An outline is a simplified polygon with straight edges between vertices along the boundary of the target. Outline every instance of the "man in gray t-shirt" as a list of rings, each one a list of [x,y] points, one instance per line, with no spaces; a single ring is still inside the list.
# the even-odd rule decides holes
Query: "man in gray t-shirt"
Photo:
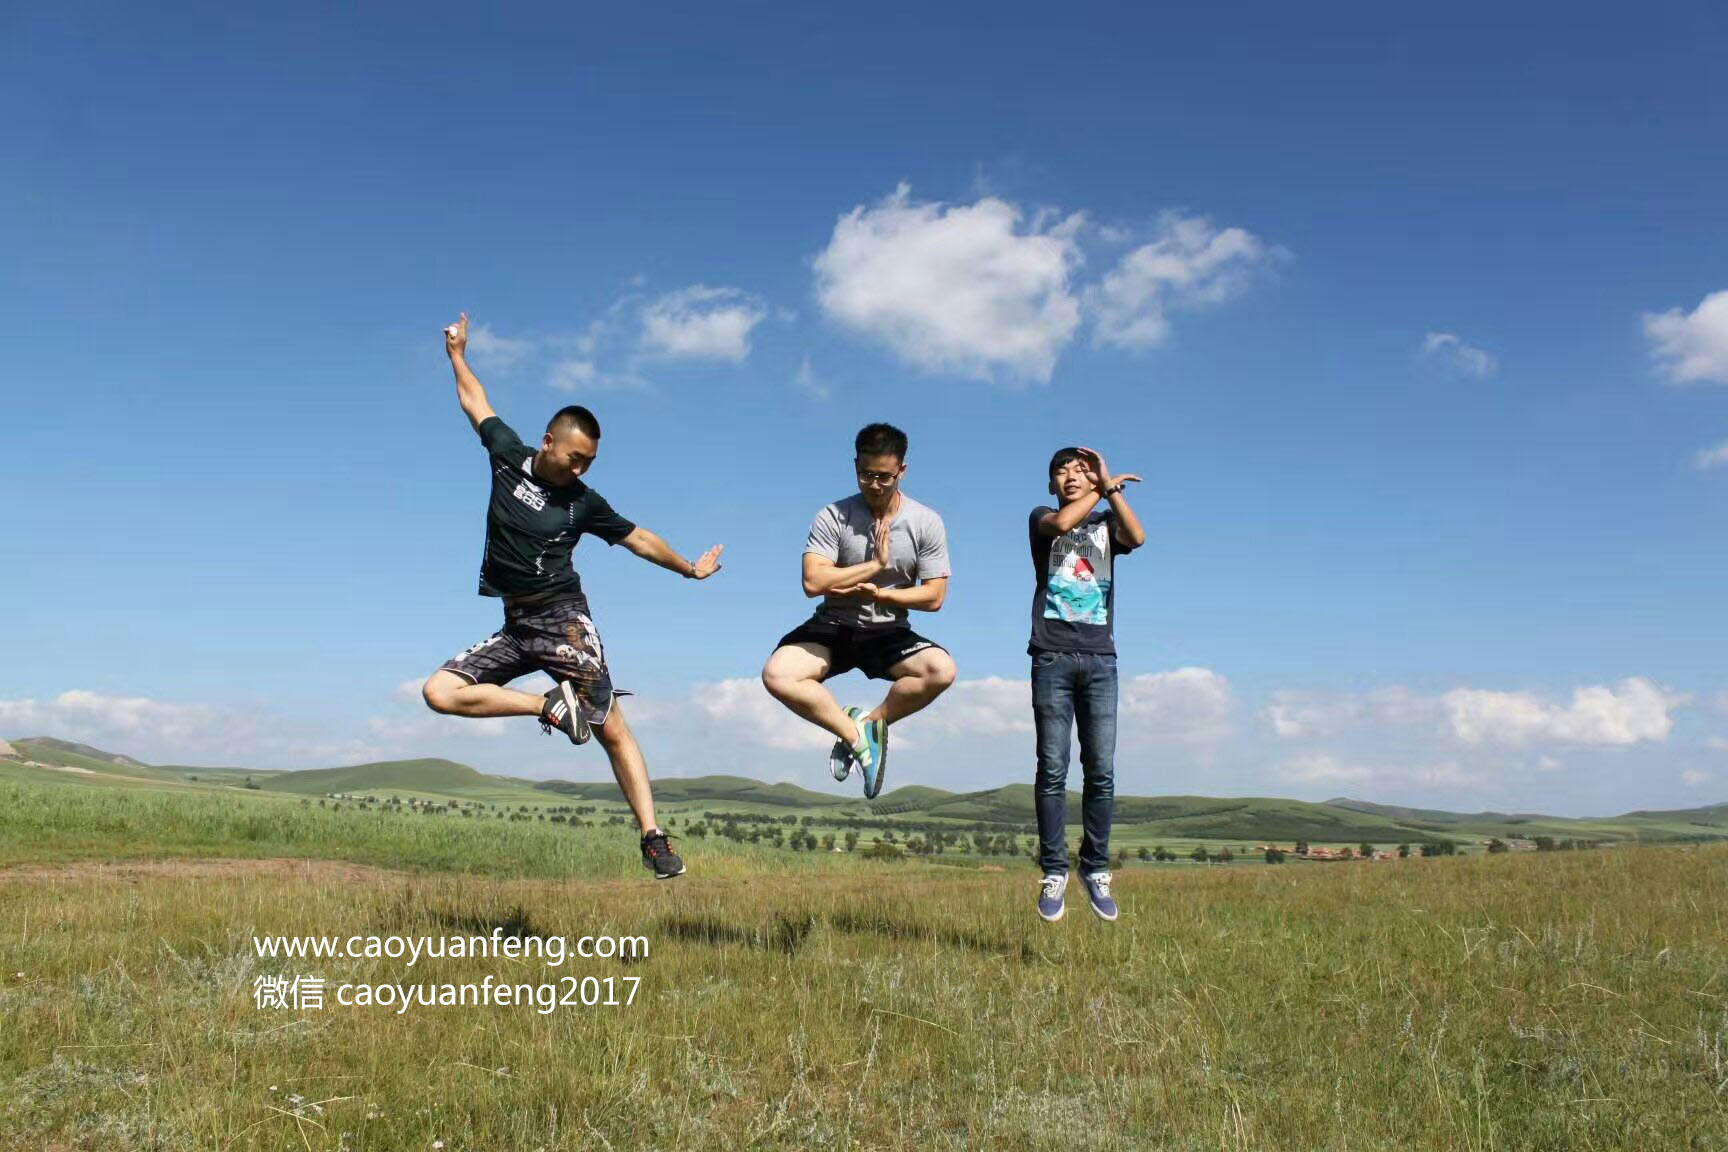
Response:
[[[906,436],[888,424],[871,424],[860,431],[855,441],[855,468],[860,492],[825,506],[812,523],[802,560],[804,592],[823,601],[809,620],[782,638],[761,672],[765,688],[792,711],[838,737],[829,761],[835,780],[845,781],[855,763],[862,771],[866,798],[880,793],[885,767],[888,726],[928,705],[955,681],[956,666],[945,649],[913,631],[906,620],[909,610],[938,611],[944,602],[950,569],[944,526],[939,514],[898,490],[905,468]],[[841,709],[822,681],[854,668],[894,683],[874,710]]]

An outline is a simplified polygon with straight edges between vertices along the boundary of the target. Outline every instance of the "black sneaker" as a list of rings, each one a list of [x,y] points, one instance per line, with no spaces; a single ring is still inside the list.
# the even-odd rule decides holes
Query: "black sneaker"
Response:
[[[654,872],[655,879],[668,879],[681,874],[686,870],[681,858],[670,849],[666,832],[656,828],[641,837],[641,850],[644,866]]]
[[[540,723],[545,734],[551,734],[554,730],[563,732],[573,744],[580,745],[586,743],[591,737],[591,728],[581,713],[580,702],[573,683],[569,681],[562,681],[545,694],[546,703],[540,713]]]

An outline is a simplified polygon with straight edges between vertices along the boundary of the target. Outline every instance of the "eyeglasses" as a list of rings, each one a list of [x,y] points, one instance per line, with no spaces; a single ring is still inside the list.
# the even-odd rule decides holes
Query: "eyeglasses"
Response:
[[[875,486],[885,486],[893,483],[898,477],[899,473],[879,472],[859,470],[856,474],[860,483]]]

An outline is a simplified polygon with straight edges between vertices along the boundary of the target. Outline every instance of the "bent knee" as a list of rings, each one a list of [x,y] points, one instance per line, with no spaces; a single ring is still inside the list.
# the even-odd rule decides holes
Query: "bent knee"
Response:
[[[932,656],[928,671],[924,675],[924,679],[938,691],[943,691],[952,686],[957,678],[957,667],[951,656],[944,652],[935,652]]]
[[[422,697],[427,706],[433,711],[444,714],[452,713],[455,708],[455,694],[467,683],[460,678],[441,670],[426,679],[422,688]]]

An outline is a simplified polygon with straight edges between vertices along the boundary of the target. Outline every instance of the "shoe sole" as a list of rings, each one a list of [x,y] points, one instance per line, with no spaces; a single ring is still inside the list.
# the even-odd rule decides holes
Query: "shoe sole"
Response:
[[[1040,909],[1038,913],[1044,921],[1053,923],[1061,920],[1065,917],[1065,906],[1057,910],[1055,916],[1047,915]]]
[[[1096,916],[1102,920],[1108,922],[1113,922],[1117,920],[1118,914],[1107,914],[1098,909],[1095,905],[1092,910]]]
[[[659,880],[667,880],[684,874],[687,868],[681,867],[676,873],[665,873],[655,872],[654,879]]]
[[[591,729],[580,710],[580,700],[571,681],[565,680],[559,682],[558,689],[572,722],[573,731],[567,734],[572,743],[579,746],[586,743],[591,737]]]
[[[878,738],[875,751],[873,768],[874,776],[873,782],[867,774],[865,796],[868,800],[879,796],[885,775],[888,738],[888,726],[881,720],[872,722],[871,727],[878,730]]]
[[[829,770],[832,778],[838,783],[845,783],[852,774],[851,764],[852,750],[843,740],[837,740],[830,754]],[[856,720],[858,710],[850,708],[844,710],[850,719]],[[844,773],[836,770],[837,764],[844,767]]]

